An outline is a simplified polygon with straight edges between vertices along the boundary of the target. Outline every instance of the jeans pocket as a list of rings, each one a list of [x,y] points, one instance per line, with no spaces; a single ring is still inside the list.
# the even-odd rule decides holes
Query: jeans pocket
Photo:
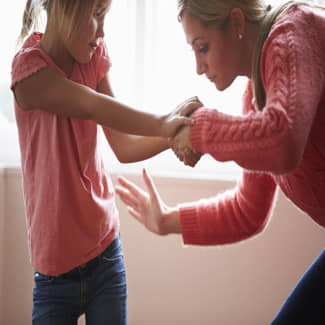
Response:
[[[110,245],[100,256],[100,262],[104,267],[116,272],[125,272],[124,260],[124,256],[122,252],[121,244],[118,240],[118,242],[114,242],[113,246]]]
[[[35,271],[34,274],[34,280],[36,284],[40,284],[44,283],[45,284],[49,283],[53,283],[56,277],[54,276],[45,275],[37,271]]]
[[[123,260],[122,245],[119,236],[102,252],[102,253],[100,256],[103,261],[114,263],[115,262],[122,258]]]

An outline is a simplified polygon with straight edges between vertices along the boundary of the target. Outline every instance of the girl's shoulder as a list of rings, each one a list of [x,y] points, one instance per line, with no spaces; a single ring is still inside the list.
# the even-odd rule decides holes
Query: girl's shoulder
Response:
[[[50,66],[52,67],[63,75],[65,73],[59,69],[55,64],[48,54],[42,49],[40,45],[40,40],[43,34],[35,32],[30,35],[25,41],[20,49],[18,50],[13,59],[11,69],[11,89],[20,81],[28,77],[37,72],[41,69]]]
[[[35,73],[41,69],[49,65],[46,57],[44,53],[41,49],[39,45],[38,34],[34,33],[28,37],[22,46],[15,55],[12,62],[11,73],[11,80],[12,78],[11,88],[15,87],[15,84],[31,75]]]
[[[41,50],[40,44],[41,34],[39,33],[33,33],[26,39],[21,47],[14,56],[13,63],[18,60],[23,60],[27,59],[33,55],[44,56],[45,53]]]

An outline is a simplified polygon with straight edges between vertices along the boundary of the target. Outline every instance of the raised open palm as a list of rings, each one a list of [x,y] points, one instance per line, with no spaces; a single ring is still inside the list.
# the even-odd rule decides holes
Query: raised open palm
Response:
[[[148,192],[143,191],[141,188],[123,177],[118,177],[119,185],[116,186],[116,192],[120,198],[126,205],[129,213],[141,223],[149,230],[154,233],[161,235],[166,234],[164,227],[165,213],[168,208],[163,201],[162,201],[150,175],[149,176],[144,168],[143,170],[143,176]]]

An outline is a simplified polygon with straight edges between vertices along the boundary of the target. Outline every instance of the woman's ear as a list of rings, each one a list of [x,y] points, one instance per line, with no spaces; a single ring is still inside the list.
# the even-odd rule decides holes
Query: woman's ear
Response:
[[[237,37],[240,41],[245,35],[246,25],[246,23],[245,17],[243,11],[239,8],[233,8],[230,13],[229,18],[229,24],[231,28],[233,34],[236,39]]]

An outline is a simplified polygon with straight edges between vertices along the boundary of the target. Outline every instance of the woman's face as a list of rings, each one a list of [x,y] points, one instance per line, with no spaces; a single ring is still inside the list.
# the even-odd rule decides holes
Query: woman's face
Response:
[[[196,18],[190,15],[185,12],[182,18],[182,24],[185,34],[187,42],[190,44],[194,52],[196,60],[196,68],[199,75],[205,74],[208,79],[215,84],[216,88],[221,91],[229,87],[239,73],[240,57],[238,42],[238,33],[236,36],[228,25],[224,31],[221,26],[217,24],[214,24],[207,27],[202,25],[202,23]]]

